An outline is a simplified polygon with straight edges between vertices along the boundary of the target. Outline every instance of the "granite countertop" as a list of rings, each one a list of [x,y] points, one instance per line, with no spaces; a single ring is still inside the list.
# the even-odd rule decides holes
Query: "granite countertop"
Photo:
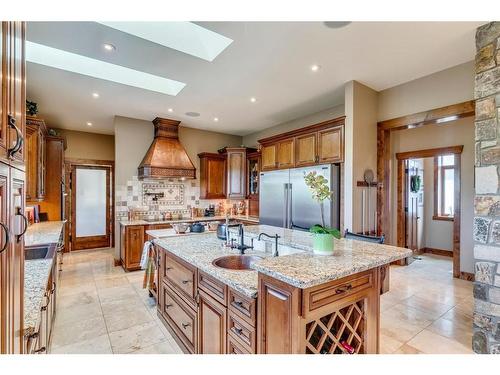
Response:
[[[257,237],[259,233],[264,232],[271,235],[280,234],[279,245],[300,249],[303,252],[277,257],[267,258],[254,264],[253,268],[260,272],[299,288],[308,288],[383,265],[405,258],[412,255],[412,251],[405,248],[346,239],[334,240],[334,253],[328,256],[312,254],[313,243],[312,234],[308,232],[287,229],[264,225],[248,226],[245,231],[245,237]],[[270,242],[275,240],[262,237],[263,241]]]
[[[182,237],[195,235],[199,235],[207,233],[214,233],[215,231],[204,230],[206,231],[200,233],[196,232],[192,232],[180,233],[175,232],[175,230],[171,228],[167,228],[169,229],[148,230],[147,229],[145,233],[155,238],[178,237]]]
[[[26,260],[24,270],[24,335],[28,336],[35,332],[39,319],[41,306],[44,301],[44,295],[54,258],[50,258],[48,259]]]
[[[209,232],[194,236],[179,236],[159,239],[155,239],[154,243],[160,246],[206,273],[246,296],[253,299],[257,296],[258,276],[257,272],[253,270],[237,271],[220,268],[213,265],[212,262],[216,259],[223,256],[239,254],[238,250],[221,246],[224,242],[216,238],[216,234]],[[252,251],[245,251],[249,255],[258,255],[264,257],[270,256],[264,253]]]
[[[221,247],[222,241],[218,240],[215,234],[207,233],[197,236],[173,237],[153,240],[155,243],[231,287],[249,297],[255,297],[257,293],[257,271],[302,289],[315,286],[380,266],[412,255],[411,250],[392,246],[345,239],[335,240],[335,250],[333,255],[325,256],[312,254],[312,236],[309,232],[298,231],[262,225],[246,227],[245,237],[257,237],[260,232],[280,235],[280,245],[300,250],[277,257],[261,251],[247,251],[246,254],[256,254],[264,258],[253,264],[254,271],[238,271],[222,269],[212,265],[212,261],[221,256],[232,254],[238,254],[237,250]]]
[[[24,240],[25,246],[30,246],[46,244],[57,243],[59,242],[59,238],[65,223],[65,221],[48,221],[46,222],[36,223],[29,226],[24,236]]]
[[[52,266],[55,258],[53,257],[48,259],[41,259],[25,260],[24,265],[24,333],[26,337],[35,332],[39,323],[40,309],[44,302],[44,296]],[[28,227],[24,237],[25,246],[29,246],[55,244],[59,242],[60,236],[64,228],[64,221],[50,221],[34,224]]]
[[[217,221],[215,220],[223,221],[227,218],[224,216],[213,216],[211,217],[205,217],[187,218],[176,220],[160,220],[156,221],[136,220],[123,220],[119,221],[120,225],[126,226],[139,225],[145,225],[166,224],[181,223],[196,222]],[[243,220],[253,222],[257,224],[259,221],[258,217],[254,217],[242,215],[229,216],[231,220]]]

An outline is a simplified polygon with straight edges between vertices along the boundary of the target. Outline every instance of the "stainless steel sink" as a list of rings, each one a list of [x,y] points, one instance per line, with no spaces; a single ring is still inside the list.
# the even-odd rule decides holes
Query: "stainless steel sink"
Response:
[[[25,247],[25,260],[45,259],[49,259],[53,257],[55,251],[55,247],[50,245],[39,245],[41,246],[37,246]]]
[[[257,261],[263,259],[262,257],[249,255],[228,255],[216,259],[211,263],[217,267],[232,270],[240,270],[242,271],[247,270],[251,270],[251,265]]]

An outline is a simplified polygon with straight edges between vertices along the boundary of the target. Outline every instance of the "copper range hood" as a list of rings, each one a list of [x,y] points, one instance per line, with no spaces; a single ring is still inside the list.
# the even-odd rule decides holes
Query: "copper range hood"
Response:
[[[154,139],[138,168],[138,175],[139,179],[152,178],[183,178],[192,179],[196,178],[196,169],[178,138],[178,130],[180,121],[156,117],[153,121],[154,127]]]

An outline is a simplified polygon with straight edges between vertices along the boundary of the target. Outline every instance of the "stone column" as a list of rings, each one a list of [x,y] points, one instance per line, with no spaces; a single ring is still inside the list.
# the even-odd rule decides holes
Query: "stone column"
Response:
[[[500,354],[500,195],[499,184],[500,162],[500,133],[498,128],[500,115],[500,22],[492,22],[478,28],[476,32],[476,60],[475,93],[476,106],[475,129],[476,152],[475,167],[475,192],[474,247],[475,269],[474,297],[475,301],[474,317],[473,350],[477,353],[495,353]]]

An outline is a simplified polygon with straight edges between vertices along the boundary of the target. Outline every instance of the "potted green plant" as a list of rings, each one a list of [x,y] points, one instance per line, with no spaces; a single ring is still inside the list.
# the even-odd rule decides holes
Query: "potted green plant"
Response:
[[[303,174],[306,185],[311,189],[313,199],[319,203],[321,220],[321,224],[317,224],[311,227],[310,231],[313,235],[313,250],[315,254],[326,255],[332,255],[334,248],[334,243],[333,238],[339,239],[341,235],[340,231],[337,229],[326,227],[324,219],[324,200],[332,200],[333,193],[329,188],[327,179],[323,176],[318,174],[314,171]]]

